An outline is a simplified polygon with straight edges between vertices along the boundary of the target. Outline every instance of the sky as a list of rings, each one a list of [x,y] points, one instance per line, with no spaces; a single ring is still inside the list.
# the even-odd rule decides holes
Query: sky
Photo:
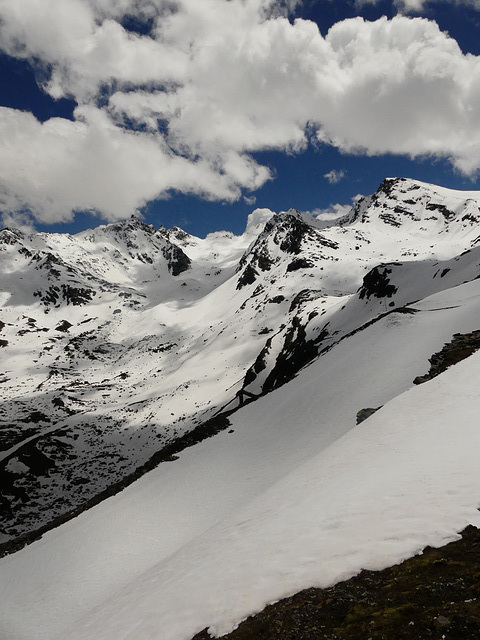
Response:
[[[480,0],[136,0],[0,0],[0,225],[42,230],[72,232],[137,215],[156,226],[178,226],[199,237],[221,228],[241,234],[248,214],[257,207],[280,211],[291,207],[310,212],[337,211],[376,189],[385,176],[405,176],[458,189],[480,189]]]

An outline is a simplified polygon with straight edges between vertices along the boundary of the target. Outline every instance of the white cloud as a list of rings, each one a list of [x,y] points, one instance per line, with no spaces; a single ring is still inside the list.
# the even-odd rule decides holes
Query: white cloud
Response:
[[[40,124],[29,114],[0,108],[2,151],[0,158],[0,199],[4,212],[31,208],[42,221],[68,220],[74,210],[91,209],[110,219],[126,216],[151,198],[166,197],[171,190],[200,194],[211,199],[230,200],[241,197],[242,190],[253,191],[270,178],[269,170],[253,161],[249,153],[263,149],[298,151],[305,148],[313,131],[320,141],[351,153],[429,155],[449,158],[456,168],[470,174],[480,167],[480,58],[462,53],[457,44],[429,20],[399,16],[370,23],[358,18],[336,24],[324,38],[315,24],[301,19],[292,23],[283,16],[290,3],[271,0],[16,0],[0,0],[0,47],[10,54],[43,62],[47,75],[45,90],[55,97],[72,95],[79,103],[74,122],[56,119]],[[148,36],[135,35],[122,28],[121,19],[128,14],[151,20],[152,30]]]
[[[3,0],[0,6],[0,41],[3,50],[12,55],[35,58],[52,67],[52,75],[45,88],[53,97],[72,96],[80,102],[88,101],[96,96],[101,86],[115,82],[124,85],[152,84],[160,86],[166,83],[184,81],[188,55],[177,48],[148,37],[142,37],[129,33],[116,21],[108,17],[98,23],[99,15],[123,14],[112,0],[98,0],[90,3],[86,0],[24,0],[20,3],[16,0]],[[107,13],[107,7],[115,7],[118,11]],[[125,0],[120,6],[134,5]],[[96,12],[91,5],[98,6]],[[162,0],[159,5],[165,4]]]
[[[78,108],[76,122],[56,118],[41,124],[30,114],[0,107],[0,138],[3,142],[0,157],[0,208],[6,211],[31,209],[42,222],[69,221],[75,210],[91,210],[99,212],[108,219],[124,218],[151,199],[172,189],[228,200],[240,197],[239,184],[255,189],[267,179],[266,169],[259,167],[247,156],[235,155],[233,159],[225,158],[226,171],[219,171],[219,166],[207,159],[190,160],[178,155],[174,155],[160,137],[126,130],[115,127],[104,112],[93,107]]]
[[[322,219],[327,219],[331,216],[336,218],[341,217],[347,214],[351,210],[352,206],[350,205],[335,204],[324,210],[316,210],[315,213],[316,217]]]
[[[251,206],[253,206],[256,202],[256,196],[250,195],[252,196],[244,196],[243,199],[246,205]]]
[[[14,212],[8,213],[8,212],[0,215],[0,222],[2,228],[14,228],[19,230],[27,234],[32,234],[35,230],[31,217],[28,213],[22,212]]]
[[[438,3],[439,2],[445,4],[450,3],[458,6],[463,5],[475,8],[475,9],[480,10],[480,0],[393,0],[393,4],[397,7],[397,9],[403,13],[423,13],[428,7]],[[355,0],[355,4],[358,6],[362,6],[366,4],[378,4],[379,0]]]
[[[340,204],[332,204],[328,207],[324,209],[316,209],[308,213],[314,218],[319,221],[324,222],[329,221],[336,220],[348,214],[352,210],[352,205],[346,204]]]
[[[345,177],[346,173],[344,170],[337,170],[333,169],[329,172],[323,175],[323,177],[327,179],[330,184],[336,184],[339,182]]]
[[[319,228],[329,226],[332,222],[344,217],[349,214],[355,204],[365,196],[358,194],[351,198],[351,204],[346,204],[334,203],[323,209],[319,208],[310,211],[302,212],[302,215],[311,218]]]
[[[470,55],[464,56],[455,41],[440,31],[434,22],[416,18],[397,17],[390,21],[384,18],[374,23],[367,23],[359,18],[334,25],[327,37],[336,61],[338,86],[334,108],[323,109],[319,137],[345,151],[372,154],[395,153],[417,156],[428,154],[449,157],[455,166],[465,172],[473,172],[480,166],[479,105],[480,93],[480,59]]]

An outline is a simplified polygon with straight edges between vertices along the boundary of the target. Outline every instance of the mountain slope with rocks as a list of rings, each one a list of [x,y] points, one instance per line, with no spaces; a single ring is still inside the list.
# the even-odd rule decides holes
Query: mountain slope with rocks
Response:
[[[32,537],[105,496],[118,482],[124,490],[0,562],[5,637],[26,640],[35,628],[36,638],[132,638],[143,639],[162,628],[162,639],[186,640],[207,626],[212,634],[221,634],[264,605],[311,586],[329,586],[365,568],[374,569],[403,560],[428,544],[441,545],[474,520],[480,496],[476,489],[477,447],[474,417],[480,406],[474,383],[480,298],[480,193],[451,191],[410,179],[386,179],[375,194],[359,201],[348,215],[329,222],[291,210],[279,214],[257,209],[250,217],[244,234],[216,233],[199,240],[177,228],[157,230],[135,219],[70,236],[0,230],[1,301],[0,341],[4,370],[1,376],[2,499],[1,533],[5,551],[17,549],[22,536]],[[429,378],[429,360],[451,342],[474,355]],[[357,414],[368,407],[378,409],[363,422],[356,427]],[[166,461],[139,479],[152,461]],[[19,621],[18,606],[30,612]],[[52,606],[66,615],[51,615]]]
[[[29,236],[8,228],[0,232],[2,283],[2,353],[3,361],[1,423],[2,502],[5,514],[0,524],[4,540],[24,534],[86,501],[135,470],[160,450],[207,420],[224,407],[234,408],[239,400],[265,393],[289,380],[301,368],[339,340],[379,316],[430,294],[480,275],[479,212],[475,195],[447,191],[409,180],[386,180],[374,195],[359,201],[349,215],[327,226],[320,220],[306,217],[293,210],[276,215],[266,209],[252,213],[245,235],[213,234],[202,241],[178,229],[156,229],[136,219],[104,226],[74,236],[42,233]]]

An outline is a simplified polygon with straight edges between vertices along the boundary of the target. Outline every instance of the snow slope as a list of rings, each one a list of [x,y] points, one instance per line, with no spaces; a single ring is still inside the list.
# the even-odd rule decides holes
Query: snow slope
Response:
[[[428,371],[428,358],[455,334],[477,330],[480,309],[479,194],[452,192],[410,180],[387,180],[344,219],[328,227],[293,211],[271,217],[271,212],[255,211],[242,238],[220,233],[203,241],[176,230],[158,232],[137,221],[101,228],[74,240],[51,237],[10,238],[4,262],[10,296],[2,308],[6,360],[17,379],[6,386],[5,420],[31,415],[34,407],[45,417],[25,423],[4,449],[4,476],[21,496],[11,499],[12,514],[27,513],[23,527],[55,512],[48,496],[56,496],[63,506],[77,488],[81,498],[117,477],[120,451],[121,471],[225,405],[234,406],[236,390],[272,391],[231,415],[231,428],[182,452],[176,460],[162,464],[129,487],[0,562],[0,637],[6,639],[187,640],[205,626],[221,634],[267,603],[311,585],[327,586],[362,569],[387,566],[425,547],[450,541],[468,522],[477,523],[480,499],[479,450],[475,419],[480,407],[475,375],[480,364],[477,354],[427,383],[414,387],[412,379]],[[32,288],[17,286],[20,272],[36,266],[21,248],[40,251],[40,242],[57,248],[52,282],[91,289],[93,299],[81,304],[33,302]],[[33,365],[25,354],[33,347],[41,352],[68,310],[71,325]],[[173,276],[171,258],[174,241],[190,261],[188,268]],[[354,420],[360,408],[384,407],[357,427]],[[45,470],[32,455],[32,445],[56,465]],[[100,255],[102,244],[120,252],[117,264]],[[91,484],[74,485],[76,469],[87,469]],[[83,322],[96,328],[87,349]],[[131,307],[122,293],[130,292],[141,302]],[[39,489],[25,482],[36,470]],[[66,263],[76,241],[76,259]],[[33,286],[44,288],[45,278],[38,277]],[[32,491],[23,503],[21,489]],[[19,335],[19,320],[27,333]],[[86,349],[98,359],[84,357]]]
[[[415,315],[393,313],[334,347],[290,383],[240,410],[232,418],[232,429],[183,452],[177,461],[162,465],[122,492],[18,553],[0,561],[1,636],[12,640],[32,638],[186,639],[207,625],[216,633],[226,632],[245,616],[269,602],[308,586],[331,584],[364,568],[380,568],[409,556],[429,544],[439,546],[470,522],[479,524],[479,433],[476,425],[480,399],[475,377],[480,361],[475,355],[425,385],[412,388],[412,378],[428,369],[427,357],[457,330],[467,332],[477,327],[480,288],[477,280],[418,302]],[[354,427],[357,409],[386,404],[364,424]]]
[[[91,498],[134,471],[162,448],[194,429],[224,407],[234,408],[238,391],[261,394],[282,384],[321,352],[384,312],[473,278],[480,274],[479,194],[454,192],[406,179],[387,179],[373,195],[359,202],[347,217],[326,223],[291,210],[277,215],[268,210],[256,210],[250,217],[244,234],[216,233],[199,240],[177,228],[156,230],[136,219],[100,227],[74,236],[42,233],[29,236],[15,230],[0,230],[0,345],[2,360],[0,418],[1,535],[8,540],[36,529]]]

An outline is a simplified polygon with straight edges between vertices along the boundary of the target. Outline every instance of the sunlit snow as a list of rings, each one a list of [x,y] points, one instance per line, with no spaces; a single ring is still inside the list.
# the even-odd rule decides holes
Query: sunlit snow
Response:
[[[323,229],[303,246],[303,255],[315,260],[315,247],[325,255],[310,269],[286,272],[282,256],[256,282],[238,290],[235,266],[243,255],[252,260],[255,238],[270,217],[262,212],[249,239],[217,235],[204,241],[184,237],[184,250],[194,262],[201,292],[182,305],[175,296],[175,282],[168,280],[163,298],[142,312],[143,322],[136,330],[135,309],[111,316],[106,330],[121,345],[128,335],[148,336],[159,321],[187,336],[190,353],[181,356],[155,390],[145,377],[139,396],[161,406],[160,396],[169,397],[168,412],[181,411],[182,404],[201,405],[207,393],[213,411],[234,397],[235,383],[264,344],[258,333],[267,324],[282,336],[280,325],[296,295],[308,286],[317,293],[304,300],[298,314],[309,337],[329,325],[322,352],[291,381],[230,415],[230,428],[180,453],[178,459],[162,464],[124,490],[0,562],[0,636],[8,640],[187,640],[207,626],[213,635],[223,634],[266,604],[310,586],[328,586],[365,568],[380,569],[421,551],[424,546],[445,544],[469,523],[480,525],[480,432],[478,428],[480,393],[477,382],[480,354],[475,354],[424,385],[414,386],[412,379],[429,371],[428,358],[456,334],[480,329],[480,258],[475,247],[479,225],[466,216],[478,216],[479,194],[463,194],[407,181],[397,186],[395,205],[386,191],[364,201],[342,224]],[[398,289],[389,296],[361,296],[362,278],[371,267],[392,262],[389,284]],[[205,285],[209,252],[226,268],[213,287]],[[358,427],[354,419],[361,408],[383,407]],[[178,397],[174,387],[182,381],[191,380],[188,392]],[[259,392],[266,377],[262,371],[249,388]],[[274,306],[266,301],[281,290],[286,301]],[[64,310],[52,311],[44,322],[58,321]],[[267,233],[264,244],[272,257],[275,244]],[[121,394],[116,395],[112,406],[122,411]],[[238,306],[245,301],[242,313],[227,315]],[[268,368],[279,351],[267,353]],[[266,292],[251,296],[260,282]],[[338,250],[327,246],[326,240],[340,244]],[[105,409],[99,405],[92,408],[100,416]],[[453,213],[449,220],[438,205]]]

